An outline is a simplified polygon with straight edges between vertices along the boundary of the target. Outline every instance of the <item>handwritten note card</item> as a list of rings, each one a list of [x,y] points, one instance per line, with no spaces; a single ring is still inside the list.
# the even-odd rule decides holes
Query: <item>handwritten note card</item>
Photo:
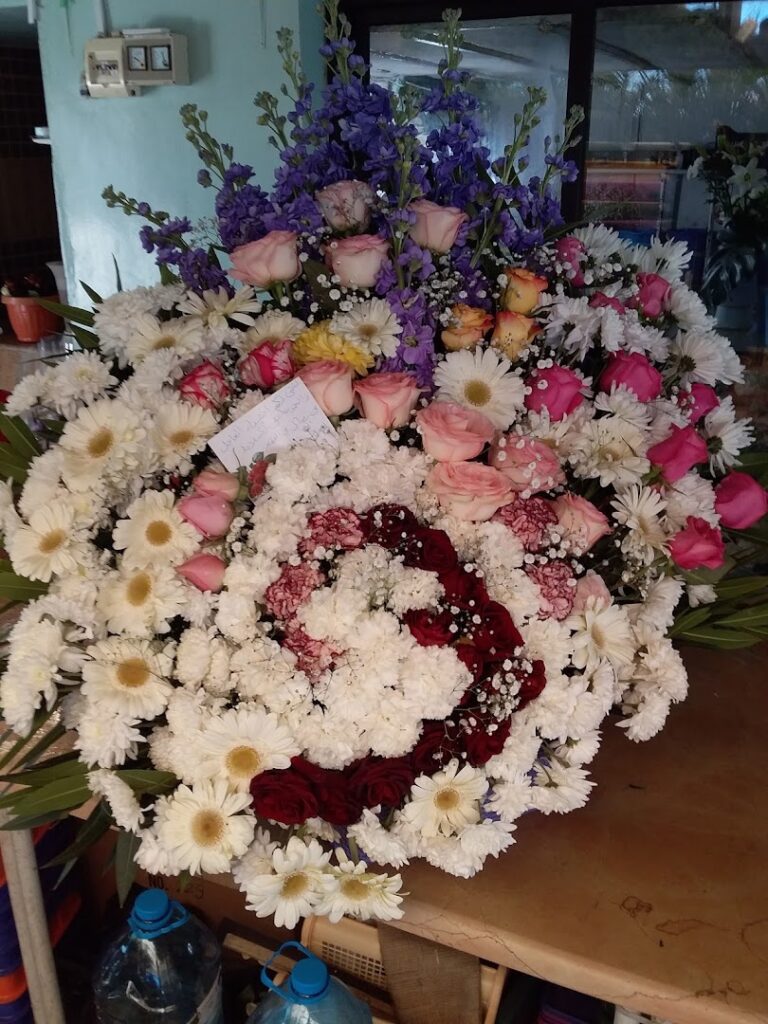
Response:
[[[249,467],[256,456],[269,454],[284,450],[299,442],[311,440],[319,444],[339,446],[335,429],[301,379],[295,378],[282,388],[228,426],[209,441],[209,445],[228,471],[235,472],[241,467]]]

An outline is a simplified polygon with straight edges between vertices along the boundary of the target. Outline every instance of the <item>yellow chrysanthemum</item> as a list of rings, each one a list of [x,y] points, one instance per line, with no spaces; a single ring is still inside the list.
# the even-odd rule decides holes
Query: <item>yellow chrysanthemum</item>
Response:
[[[294,361],[301,365],[322,360],[337,360],[350,365],[357,374],[364,375],[374,364],[373,356],[356,345],[345,340],[330,330],[330,320],[315,323],[298,335],[293,344],[292,355]]]

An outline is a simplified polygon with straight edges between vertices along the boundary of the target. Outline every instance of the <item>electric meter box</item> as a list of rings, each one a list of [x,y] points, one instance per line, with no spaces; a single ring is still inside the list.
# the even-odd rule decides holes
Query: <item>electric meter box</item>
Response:
[[[187,36],[173,33],[134,31],[90,39],[85,45],[85,76],[87,91],[94,98],[138,96],[142,86],[177,85],[188,84]]]

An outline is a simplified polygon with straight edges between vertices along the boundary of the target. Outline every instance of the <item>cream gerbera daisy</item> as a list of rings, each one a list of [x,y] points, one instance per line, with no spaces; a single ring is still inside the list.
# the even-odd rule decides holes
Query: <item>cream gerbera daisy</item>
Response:
[[[615,668],[628,665],[632,662],[635,650],[629,620],[625,611],[615,604],[607,606],[596,604],[570,616],[564,623],[575,633],[572,638],[573,646],[572,662],[575,667],[592,671],[597,668],[601,661],[606,660]]]
[[[302,752],[287,728],[281,724],[277,716],[266,711],[241,705],[226,711],[208,723],[197,740],[197,773],[200,778],[224,778],[233,789],[247,791],[253,778],[266,770],[289,768],[291,758]]]
[[[367,864],[352,862],[341,849],[336,848],[337,866],[325,874],[325,892],[315,912],[320,916],[327,916],[331,923],[337,923],[344,915],[361,920],[392,920],[402,917],[403,912],[400,907],[403,897],[398,894],[402,886],[402,880],[399,874],[390,876],[369,871]]]
[[[665,503],[659,492],[651,488],[638,485],[633,485],[620,493],[611,503],[614,510],[613,517],[629,531],[622,542],[622,550],[644,564],[650,565],[659,552],[663,550],[666,540],[666,535],[662,525],[661,518],[665,509]]]
[[[172,568],[164,566],[131,569],[126,567],[110,574],[100,588],[97,604],[99,610],[105,618],[111,632],[143,637],[168,631],[168,621],[180,612],[185,604],[184,586]]]
[[[252,799],[248,793],[230,793],[224,781],[214,783],[205,783],[191,787],[180,785],[158,810],[156,831],[160,844],[168,850],[173,860],[190,873],[223,873],[229,870],[233,859],[240,857],[246,852],[254,834],[255,819],[247,810]]]
[[[247,909],[254,911],[258,917],[269,917],[274,915],[275,924],[279,927],[294,928],[300,919],[313,913],[324,893],[325,877],[330,853],[324,853],[319,843],[313,839],[306,842],[295,836],[291,836],[284,848],[279,847],[273,851],[271,872],[258,875],[252,874],[248,877],[245,887]]]
[[[76,491],[89,490],[105,474],[119,477],[123,472],[135,469],[138,464],[145,432],[137,415],[122,401],[103,399],[80,410],[76,418],[68,423],[62,435],[60,444],[65,453],[62,475],[68,487]]]
[[[331,330],[345,340],[354,344],[376,356],[382,355],[386,357],[393,356],[397,349],[402,328],[388,303],[384,299],[374,298],[367,301],[355,304],[351,310],[345,313],[335,313],[331,323]]]
[[[523,407],[524,395],[524,386],[520,377],[511,371],[511,363],[490,349],[483,350],[477,349],[473,352],[465,350],[448,354],[435,370],[434,380],[438,388],[436,396],[438,400],[451,401],[483,413],[498,428],[507,429],[515,419],[518,411]]]
[[[254,316],[262,311],[263,304],[255,298],[255,290],[250,286],[240,286],[232,297],[225,288],[221,287],[215,290],[206,290],[200,295],[190,291],[177,307],[180,312],[199,318],[201,322],[218,336],[222,336],[229,328],[227,321],[231,320],[247,326],[254,325]]]
[[[163,469],[172,470],[182,467],[192,455],[204,448],[208,440],[218,428],[217,420],[211,411],[200,406],[181,401],[169,401],[162,405],[155,416],[153,434],[153,440]]]
[[[453,758],[444,769],[431,777],[422,775],[416,779],[411,789],[410,802],[402,809],[402,817],[421,832],[422,836],[427,838],[442,835],[449,836],[461,830],[465,826],[480,821],[479,801],[486,792],[488,783],[485,774],[467,764],[459,770],[459,761]]]
[[[244,353],[250,352],[254,348],[266,341],[293,340],[306,328],[305,322],[297,318],[288,312],[280,310],[270,310],[257,318],[246,332],[240,332],[236,342],[238,348]]]
[[[186,357],[197,355],[205,346],[206,341],[202,322],[197,317],[183,317],[163,321],[150,314],[143,314],[134,318],[131,324],[131,334],[127,343],[127,357],[130,362],[137,364],[154,352],[163,351],[172,351]]]
[[[118,521],[113,533],[113,545],[116,549],[125,551],[123,564],[132,567],[142,567],[161,563],[176,565],[192,555],[199,548],[200,534],[192,525],[183,520],[175,508],[175,498],[171,491],[147,491],[130,505],[127,511],[127,518]]]
[[[76,511],[71,502],[65,499],[54,500],[30,513],[28,525],[21,524],[7,542],[8,552],[15,571],[24,577],[47,582],[55,575],[69,575],[77,572],[79,561],[84,549],[84,534],[76,523]]]
[[[87,652],[90,660],[84,663],[82,670],[83,683],[80,691],[93,702],[106,709],[140,719],[151,719],[164,712],[173,688],[169,680],[172,664],[171,658],[146,640],[127,638],[108,638],[89,647]]]

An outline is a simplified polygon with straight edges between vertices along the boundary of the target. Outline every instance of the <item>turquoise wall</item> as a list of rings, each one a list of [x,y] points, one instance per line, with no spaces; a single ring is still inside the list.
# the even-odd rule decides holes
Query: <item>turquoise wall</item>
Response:
[[[138,98],[93,99],[79,95],[85,41],[96,34],[91,0],[70,0],[69,18],[58,0],[43,0],[40,11],[39,36],[51,140],[63,259],[72,301],[83,299],[77,283],[82,279],[104,294],[114,290],[113,253],[118,260],[125,288],[157,280],[153,259],[142,251],[136,234],[142,222],[106,207],[99,195],[107,183],[154,206],[195,220],[211,214],[215,193],[196,184],[197,156],[182,132],[177,110],[183,103],[194,102],[209,111],[211,131],[221,140],[233,143],[237,159],[254,165],[260,182],[270,182],[276,156],[256,118],[252,97],[263,88],[277,93],[283,78],[275,43],[275,31],[285,24],[295,31],[308,75],[317,79],[323,72],[317,51],[322,35],[313,0],[109,0],[110,29],[161,26],[188,35],[190,85],[146,88]]]

